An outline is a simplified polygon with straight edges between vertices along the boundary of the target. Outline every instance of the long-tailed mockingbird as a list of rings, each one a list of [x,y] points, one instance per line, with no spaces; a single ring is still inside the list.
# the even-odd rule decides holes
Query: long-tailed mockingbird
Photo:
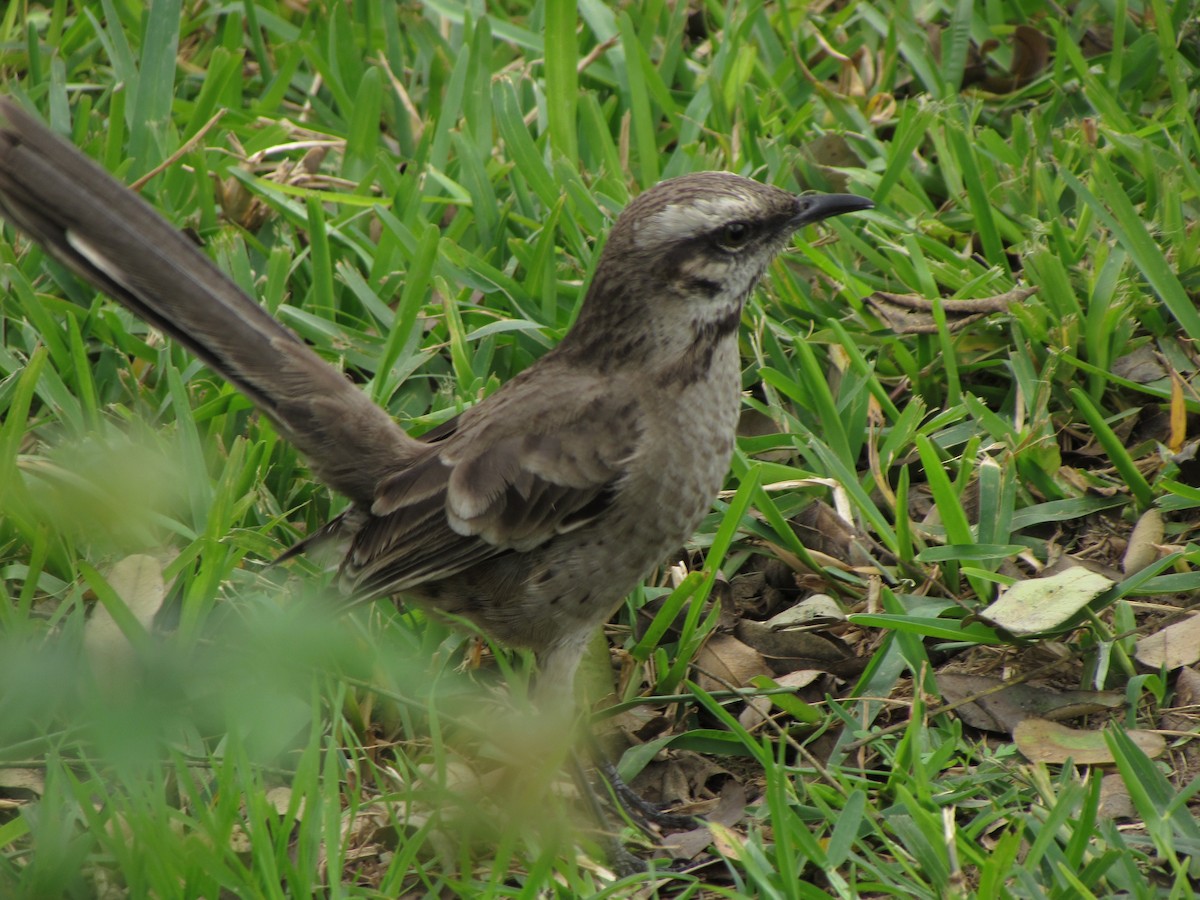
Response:
[[[0,213],[79,275],[188,348],[248,396],[304,454],[317,478],[352,501],[348,511],[321,533],[345,546],[340,583],[357,599],[397,594],[432,611],[463,617],[503,644],[536,652],[543,704],[569,707],[573,677],[585,643],[641,579],[689,537],[723,483],[733,448],[742,390],[737,331],[746,299],[770,263],[803,225],[873,206],[859,195],[798,195],[725,172],[702,172],[665,180],[632,201],[613,226],[575,323],[558,346],[510,382],[422,440],[411,437],[381,408],[242,291],[191,241],[133,193],[12,100],[0,97]]]

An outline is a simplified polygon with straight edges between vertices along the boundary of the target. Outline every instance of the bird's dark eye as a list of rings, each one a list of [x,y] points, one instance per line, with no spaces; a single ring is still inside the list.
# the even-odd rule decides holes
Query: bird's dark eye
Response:
[[[718,242],[725,249],[737,249],[748,243],[753,234],[753,228],[749,223],[742,221],[736,221],[723,225],[718,234]]]

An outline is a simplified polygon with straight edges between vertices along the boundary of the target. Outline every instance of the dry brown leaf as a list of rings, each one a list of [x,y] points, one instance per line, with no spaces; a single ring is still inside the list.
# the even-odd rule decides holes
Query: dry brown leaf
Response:
[[[1167,669],[1168,671],[1195,664],[1200,661],[1200,615],[1192,615],[1187,618],[1139,640],[1136,645],[1135,657],[1137,661],[1151,669]]]
[[[1020,24],[1014,30],[1011,38],[1012,48],[1011,64],[1008,72],[998,72],[996,64],[988,58],[1001,45],[996,39],[988,39],[977,47],[972,46],[968,64],[964,70],[962,84],[964,88],[978,84],[986,91],[995,94],[1011,93],[1032,82],[1048,65],[1050,54],[1050,42],[1042,32],[1030,25]],[[940,54],[940,38],[935,45]]]
[[[735,860],[741,860],[744,854],[742,839],[732,830],[718,823],[709,822],[708,826],[712,836],[712,842],[722,856]]]
[[[849,651],[834,641],[822,635],[807,630],[771,628],[768,624],[751,620],[740,620],[735,628],[734,636],[769,659],[811,663],[812,668],[824,668],[828,665],[840,663],[851,655]]]
[[[1200,673],[1189,667],[1181,669],[1176,679],[1175,686],[1176,705],[1181,707],[1200,706]]]
[[[1167,377],[1167,371],[1160,362],[1159,357],[1152,345],[1143,345],[1134,351],[1118,358],[1111,365],[1111,370],[1113,374],[1130,381],[1142,384],[1148,384]]]
[[[748,685],[755,676],[771,676],[770,669],[763,657],[757,651],[731,635],[714,635],[696,655],[695,664],[699,672],[698,683],[705,691],[723,690],[729,687],[742,687]]]
[[[1009,76],[989,82],[986,87],[993,92],[1008,92],[1016,90],[1033,81],[1046,67],[1049,61],[1050,51],[1049,39],[1037,29],[1027,24],[1019,24],[1014,31],[1012,61]]]
[[[852,523],[838,513],[836,509],[827,502],[819,500],[810,504],[794,517],[792,523],[805,547],[811,552],[823,554],[840,561],[840,565],[844,566],[851,559],[853,545],[860,535]],[[807,567],[799,565],[793,568],[801,570]]]
[[[1111,774],[1103,777],[1101,784],[1099,806],[1097,810],[1097,817],[1102,820],[1136,817],[1136,811],[1123,778],[1118,774]]]
[[[678,832],[665,836],[662,841],[663,848],[676,860],[693,859],[701,853],[712,843],[713,839],[708,823],[715,822],[723,826],[732,827],[744,817],[746,809],[746,795],[744,787],[734,779],[730,778],[722,785],[720,798],[715,807],[705,813],[705,823],[690,831]]]
[[[1019,723],[1029,718],[1060,720],[1090,713],[1121,708],[1124,702],[1123,695],[1110,692],[1072,691],[1057,691],[1044,685],[1018,684],[1006,686],[1002,678],[956,673],[940,673],[935,677],[943,700],[949,703],[957,703],[967,698],[995,688],[1003,688],[957,708],[956,712],[965,723],[977,729],[1011,735]]]
[[[818,168],[828,183],[828,190],[845,191],[848,186],[848,176],[838,169],[849,167],[860,167],[862,162],[843,135],[833,132],[829,132],[815,138],[801,149],[801,154]],[[848,70],[853,71],[853,66],[847,65]]]

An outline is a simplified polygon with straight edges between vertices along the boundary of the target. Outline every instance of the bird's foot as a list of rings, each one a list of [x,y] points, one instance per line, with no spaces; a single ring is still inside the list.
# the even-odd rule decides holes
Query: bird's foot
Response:
[[[598,757],[595,761],[595,766],[609,786],[616,803],[641,830],[653,836],[653,832],[647,827],[652,824],[666,830],[688,830],[698,827],[702,821],[699,817],[692,815],[673,813],[656,804],[650,803],[624,781],[613,762]]]

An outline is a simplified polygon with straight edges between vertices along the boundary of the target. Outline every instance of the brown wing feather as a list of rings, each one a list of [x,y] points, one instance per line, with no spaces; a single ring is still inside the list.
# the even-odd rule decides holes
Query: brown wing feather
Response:
[[[375,595],[398,592],[456,574],[484,560],[513,551],[526,551],[588,522],[606,508],[635,447],[638,424],[627,406],[607,397],[573,395],[567,403],[560,385],[547,393],[541,410],[518,421],[494,416],[476,420],[468,410],[456,423],[456,428],[411,465],[380,483],[369,519],[357,534],[343,565],[342,576],[355,593]],[[607,430],[599,431],[596,422],[607,422]]]

